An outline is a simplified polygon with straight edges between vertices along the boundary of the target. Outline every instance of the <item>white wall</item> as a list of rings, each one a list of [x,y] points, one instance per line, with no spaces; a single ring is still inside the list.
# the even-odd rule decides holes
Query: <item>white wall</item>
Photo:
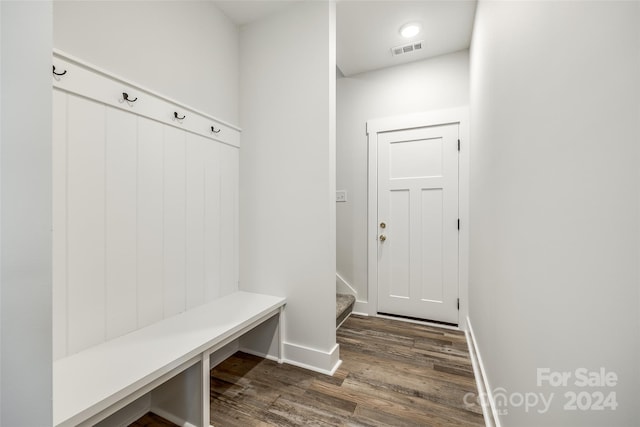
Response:
[[[66,1],[54,1],[54,47],[104,69],[213,116],[234,124],[238,123],[238,69],[239,47],[238,28],[210,1]]]
[[[471,101],[473,150],[471,159],[470,316],[492,389],[504,387],[508,398],[513,393],[556,393],[549,412],[542,414],[510,404],[501,418],[502,426],[635,426],[640,418],[638,399],[640,381],[638,319],[640,195],[639,159],[640,19],[639,2],[479,2],[471,53]],[[618,374],[618,385],[611,388],[578,388],[573,375],[566,387],[537,386],[537,368],[572,372],[583,367],[593,371],[603,368]],[[567,392],[615,392],[619,405],[616,411],[564,411]]]
[[[292,362],[304,363],[322,370],[333,369],[338,357],[335,336],[335,136],[332,132],[335,114],[335,5],[325,2],[297,2],[273,15],[243,27],[241,33],[241,125],[243,129],[241,156],[240,193],[240,289],[286,296],[285,358]]]
[[[52,417],[51,267],[51,81],[52,15],[51,3],[44,1],[33,2],[1,1],[0,5],[1,17],[0,31],[1,49],[0,85],[2,94],[0,104],[1,178],[0,202],[1,206],[0,309],[0,426],[50,426]]]
[[[386,69],[337,79],[337,190],[347,190],[349,201],[336,203],[337,219],[337,272],[356,292],[358,301],[368,301],[367,288],[367,168],[367,148],[366,121],[370,119],[468,105],[469,101],[469,52],[465,50],[447,55]]]

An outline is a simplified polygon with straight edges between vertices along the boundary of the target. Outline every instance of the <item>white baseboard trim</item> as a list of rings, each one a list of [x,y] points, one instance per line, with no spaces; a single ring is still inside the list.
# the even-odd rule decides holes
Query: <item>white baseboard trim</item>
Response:
[[[335,344],[333,348],[328,352],[323,351],[303,346],[284,342],[284,355],[283,362],[289,364],[328,375],[333,375],[342,362],[339,358],[339,345]]]
[[[309,365],[295,361],[286,359],[282,362],[293,366],[320,373],[330,376],[333,376],[334,374],[340,366],[343,360],[338,360],[331,370],[320,369],[314,366]]]
[[[152,407],[150,411],[151,412],[169,421],[182,427],[199,427],[182,419],[162,409],[156,407]]]
[[[368,309],[369,303],[366,301],[357,301],[356,299],[353,310],[352,314],[355,314],[363,316],[368,316],[369,314],[369,307]]]
[[[494,399],[492,388],[491,388],[477,343],[471,322],[468,315],[466,319],[467,329],[465,332],[466,336],[475,377],[478,389],[478,392],[485,422],[486,427],[502,427]]]
[[[357,300],[358,293],[340,274],[336,272],[336,286],[337,292],[341,293],[345,293],[354,295]]]

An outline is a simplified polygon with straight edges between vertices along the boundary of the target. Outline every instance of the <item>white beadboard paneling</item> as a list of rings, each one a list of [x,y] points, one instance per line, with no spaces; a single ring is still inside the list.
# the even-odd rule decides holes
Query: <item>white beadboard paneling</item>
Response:
[[[68,102],[67,178],[68,262],[68,350],[71,354],[101,342],[105,339],[105,139],[105,107],[93,101],[69,95]]]
[[[136,237],[137,217],[137,118],[133,115],[107,106],[106,129],[106,303],[106,338],[111,339],[135,330],[137,326],[137,299],[136,295],[137,271]]]
[[[205,291],[205,263],[204,259],[205,249],[205,229],[205,145],[213,143],[195,134],[187,134],[186,155],[186,162],[188,166],[186,172],[186,230],[187,234],[186,255],[186,305],[188,309],[204,303]]]
[[[237,268],[238,250],[237,238],[238,234],[238,184],[239,154],[238,149],[228,146],[221,146],[221,257],[221,285],[220,289],[221,295],[226,295],[238,289],[238,270]]]
[[[186,308],[186,181],[185,156],[186,132],[164,125],[164,263],[164,318],[183,312]]]
[[[164,157],[163,126],[156,122],[142,118],[138,118],[138,204],[137,217],[138,221],[137,238],[138,284],[137,288],[138,310],[138,329],[163,319],[163,210],[163,167]]]
[[[205,249],[205,293],[204,297],[207,302],[218,297],[220,293],[221,273],[221,263],[220,259],[221,253],[221,182],[220,159],[221,144],[208,143],[204,145],[205,179],[205,222],[204,227]]]
[[[59,359],[86,348],[126,334],[237,290],[238,286],[238,240],[239,130],[211,117],[75,59],[55,53],[53,64],[68,73],[54,81],[53,176],[53,310],[54,359]],[[120,102],[123,89],[139,100],[134,103]],[[172,120],[174,110],[188,117],[182,121]],[[221,130],[219,134],[210,131],[210,124]]]
[[[67,194],[67,182],[66,178],[67,168],[67,94],[61,91],[53,90],[52,168],[52,219],[53,235],[52,256],[53,280],[52,297],[53,360],[57,360],[67,354],[67,265],[66,258],[67,244],[66,216]]]

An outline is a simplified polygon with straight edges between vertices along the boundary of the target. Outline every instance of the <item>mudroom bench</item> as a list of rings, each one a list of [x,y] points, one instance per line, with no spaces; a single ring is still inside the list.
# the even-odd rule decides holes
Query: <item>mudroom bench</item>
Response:
[[[152,391],[172,378],[191,368],[200,370],[199,384],[191,384],[199,390],[189,390],[189,394],[199,396],[198,419],[190,422],[205,427],[209,426],[210,355],[275,316],[279,316],[278,336],[279,350],[278,359],[282,362],[282,315],[286,302],[285,298],[245,292],[236,292],[115,339],[87,349],[54,362],[53,369],[53,414],[55,426],[94,425]]]

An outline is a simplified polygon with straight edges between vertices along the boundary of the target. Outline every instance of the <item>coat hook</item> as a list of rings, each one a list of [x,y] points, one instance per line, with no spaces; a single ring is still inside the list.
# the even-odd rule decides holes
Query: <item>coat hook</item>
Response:
[[[53,67],[53,74],[57,76],[61,76],[66,74],[67,72],[67,70],[65,70],[61,73],[57,73],[56,70],[56,68],[54,64]]]
[[[123,97],[123,100],[133,103],[133,102],[137,101],[138,98],[130,99],[128,93],[124,92],[122,93]]]
[[[212,132],[217,134],[218,133],[222,130],[221,129],[217,129],[217,131],[214,126],[211,126],[211,130]]]
[[[179,117],[177,112],[174,112],[174,115],[175,119],[181,120],[185,119],[186,116]]]

